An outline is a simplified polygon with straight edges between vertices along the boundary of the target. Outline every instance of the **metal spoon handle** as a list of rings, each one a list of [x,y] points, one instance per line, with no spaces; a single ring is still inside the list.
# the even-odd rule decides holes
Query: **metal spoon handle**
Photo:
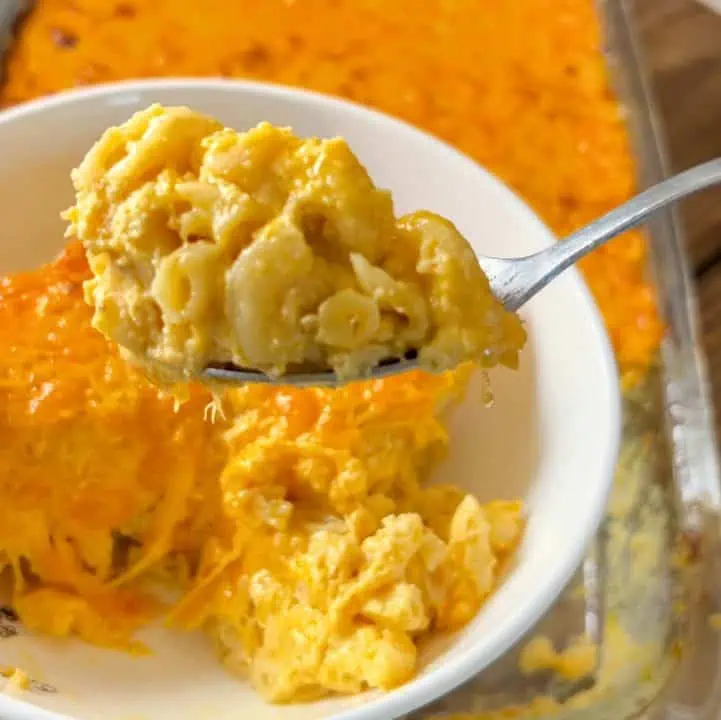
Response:
[[[721,157],[694,167],[667,179],[647,189],[620,206],[547,249],[527,257],[495,264],[491,262],[487,269],[494,291],[508,309],[515,311],[566,269],[588,253],[612,238],[639,225],[653,212],[694,193],[717,184],[721,184]]]

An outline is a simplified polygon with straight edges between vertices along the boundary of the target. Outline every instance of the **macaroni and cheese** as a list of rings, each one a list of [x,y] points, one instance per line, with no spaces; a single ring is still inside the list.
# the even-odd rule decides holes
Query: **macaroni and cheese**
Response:
[[[470,359],[487,368],[500,363],[513,367],[526,336],[519,319],[496,300],[470,246],[450,222],[425,211],[395,218],[390,193],[377,189],[344,140],[299,139],[289,130],[263,123],[243,134],[221,126],[217,121],[185,108],[165,108],[155,105],[104,133],[73,174],[77,204],[67,212],[71,233],[84,243],[94,277],[86,286],[86,298],[94,308],[93,325],[128,351],[157,377],[173,379],[192,377],[213,363],[231,363],[277,376],[294,371],[332,368],[341,378],[361,377],[381,361],[417,351],[422,365],[438,372]]]
[[[204,410],[213,397],[203,386],[190,384],[188,401],[179,406],[120,356],[115,345],[91,327],[92,309],[84,302],[83,285],[92,278],[81,243],[73,241],[56,261],[36,271],[0,278],[0,564],[13,578],[11,603],[28,630],[138,652],[145,652],[133,632],[162,615],[176,629],[203,629],[229,669],[251,680],[267,699],[280,702],[394,686],[412,677],[418,666],[418,647],[430,636],[465,624],[495,588],[523,532],[522,508],[515,502],[481,503],[458,488],[423,484],[449,442],[439,414],[466,387],[468,364],[446,374],[408,373],[380,381],[364,381],[333,390],[250,386],[229,391],[224,398],[225,417],[211,418]],[[178,600],[168,607],[168,584]]]

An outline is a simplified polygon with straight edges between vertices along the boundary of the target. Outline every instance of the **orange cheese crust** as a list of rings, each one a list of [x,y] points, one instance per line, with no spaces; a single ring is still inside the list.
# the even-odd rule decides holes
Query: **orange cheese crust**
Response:
[[[133,368],[129,367],[103,337],[90,327],[90,310],[83,300],[82,282],[90,276],[81,245],[72,243],[56,261],[39,270],[4,278],[0,282],[0,470],[0,560],[12,568],[16,579],[14,601],[26,624],[57,635],[76,632],[102,644],[123,644],[131,629],[146,619],[155,605],[127,583],[117,581],[118,571],[134,574],[164,556],[170,548],[196,545],[214,495],[208,479],[217,477],[225,452],[215,429],[204,421],[204,407],[210,399],[203,390],[193,389],[190,401],[175,413],[173,398],[165,397]],[[135,559],[139,567],[118,557],[120,535],[144,549]],[[64,611],[45,612],[55,604],[64,604]]]

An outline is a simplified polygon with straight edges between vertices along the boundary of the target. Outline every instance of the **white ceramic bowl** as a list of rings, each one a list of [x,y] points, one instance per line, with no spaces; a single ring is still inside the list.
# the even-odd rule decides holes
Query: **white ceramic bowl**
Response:
[[[433,478],[460,482],[484,499],[525,497],[528,509],[528,528],[516,562],[503,584],[470,624],[453,638],[441,639],[426,651],[421,674],[402,688],[386,694],[377,693],[280,708],[266,705],[245,682],[225,674],[202,637],[150,629],[146,635],[156,652],[151,658],[139,659],[88,647],[76,641],[58,642],[21,633],[0,643],[0,665],[17,664],[57,689],[56,693],[29,692],[19,700],[0,696],[0,718],[45,718],[183,720],[246,718],[297,720],[389,720],[434,700],[484,668],[520,638],[546,610],[568,582],[602,518],[613,475],[620,431],[619,393],[615,363],[598,312],[578,273],[569,271],[533,300],[524,312],[531,337],[518,372],[498,371],[491,375],[497,403],[493,409],[483,408],[480,393],[472,391],[451,416],[451,454]],[[532,253],[554,241],[550,233],[532,212],[494,177],[440,141],[389,117],[337,100],[285,88],[236,82],[179,80],[121,84],[68,93],[0,113],[0,202],[2,206],[1,272],[29,268],[50,259],[63,244],[63,226],[57,214],[72,201],[68,173],[103,130],[151,103],[185,104],[214,115],[239,130],[264,120],[293,127],[300,135],[345,136],[379,185],[392,189],[399,211],[427,208],[451,218],[480,253],[512,257]]]

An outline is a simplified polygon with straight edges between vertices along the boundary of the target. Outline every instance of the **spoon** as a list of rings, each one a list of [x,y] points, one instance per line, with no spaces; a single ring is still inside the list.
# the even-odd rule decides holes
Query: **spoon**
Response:
[[[622,233],[641,224],[652,213],[696,192],[721,183],[721,158],[717,158],[673,176],[647,189],[620,206],[548,248],[526,257],[507,259],[479,256],[478,263],[488,278],[493,293],[509,311],[516,311],[565,270],[594,249]],[[207,380],[233,384],[256,383],[273,383],[297,386],[334,386],[343,384],[333,372],[295,373],[273,378],[259,371],[242,368],[210,366],[200,375]],[[363,379],[378,379],[399,373],[420,369],[418,360],[413,358],[384,361]]]

